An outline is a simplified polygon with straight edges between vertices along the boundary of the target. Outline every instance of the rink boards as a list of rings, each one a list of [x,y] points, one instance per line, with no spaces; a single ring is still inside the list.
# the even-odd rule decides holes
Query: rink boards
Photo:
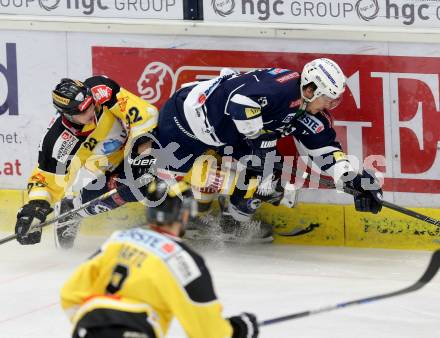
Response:
[[[346,205],[300,203],[293,209],[263,205],[258,212],[258,217],[274,226],[276,242],[285,244],[362,247],[399,249],[430,250],[438,249],[440,242],[440,227],[429,224],[390,210],[384,209],[377,215],[356,212],[353,206]],[[114,230],[136,225],[144,224],[146,220],[143,206],[139,203],[130,203],[125,206],[113,211],[84,220],[80,232],[84,235],[108,235]],[[13,232],[16,212],[23,203],[23,192],[18,190],[0,190],[0,216],[1,220],[0,231]],[[425,208],[412,208],[416,211],[440,220],[440,210]],[[46,236],[50,236],[51,229],[46,229]]]

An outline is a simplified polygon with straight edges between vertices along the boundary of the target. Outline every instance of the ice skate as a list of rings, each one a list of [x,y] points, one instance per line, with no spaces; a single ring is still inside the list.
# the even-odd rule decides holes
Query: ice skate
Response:
[[[54,224],[54,231],[55,245],[57,248],[68,249],[72,248],[79,229],[79,227],[82,217],[76,214],[74,214],[67,217],[62,218]],[[58,202],[55,206],[55,217],[70,211],[74,209],[73,198],[67,197]]]

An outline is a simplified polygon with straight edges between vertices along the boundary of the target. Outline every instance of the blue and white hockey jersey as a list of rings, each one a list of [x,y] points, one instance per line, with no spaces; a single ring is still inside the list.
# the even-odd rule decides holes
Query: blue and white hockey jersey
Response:
[[[288,129],[292,120],[301,113],[300,109],[300,74],[291,70],[276,68],[259,70],[243,74],[230,73],[198,84],[191,89],[184,102],[184,112],[185,118],[193,134],[204,143],[211,146],[235,145],[240,142],[246,137],[252,137],[262,130],[269,131],[277,131],[280,135]]]
[[[233,156],[237,159],[244,155],[250,154],[252,150],[244,139],[256,137],[261,131],[274,132],[280,137],[291,135],[303,146],[303,153],[313,157],[337,153],[338,159],[334,158],[331,164],[327,158],[324,170],[332,171],[335,163],[343,159],[341,166],[346,171],[348,162],[341,155],[341,147],[336,141],[336,135],[329,116],[325,111],[314,115],[305,112],[305,105],[301,102],[300,73],[287,69],[271,68],[258,70],[242,74],[238,74],[232,71],[223,71],[219,77],[187,86],[174,94],[161,110],[159,115],[158,138],[162,145],[175,141],[180,147],[175,153],[179,159],[189,157],[185,164],[175,169],[182,172],[187,172],[196,158],[209,148],[218,150],[227,145],[233,147]]]

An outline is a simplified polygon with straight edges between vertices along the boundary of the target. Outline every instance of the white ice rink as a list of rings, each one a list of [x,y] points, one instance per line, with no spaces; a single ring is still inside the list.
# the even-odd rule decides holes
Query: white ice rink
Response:
[[[218,296],[224,305],[224,312],[226,316],[244,311],[255,312],[260,320],[400,289],[412,284],[421,276],[429,261],[430,252],[319,247],[283,246],[270,244],[249,246],[227,245],[208,245],[200,243],[193,246],[203,254],[212,272]],[[59,289],[73,269],[99,246],[103,238],[80,237],[76,248],[70,251],[60,251],[53,248],[52,232],[45,232],[43,244],[25,247],[13,242],[0,246],[1,273],[0,278],[0,338],[69,338],[70,326],[58,303]],[[338,338],[396,337],[431,338],[440,337],[440,277],[438,276],[423,289],[410,294],[372,303],[347,308],[261,328],[260,337],[271,338],[333,337]],[[168,337],[185,337],[179,326],[174,322]],[[9,234],[1,233],[1,237]]]

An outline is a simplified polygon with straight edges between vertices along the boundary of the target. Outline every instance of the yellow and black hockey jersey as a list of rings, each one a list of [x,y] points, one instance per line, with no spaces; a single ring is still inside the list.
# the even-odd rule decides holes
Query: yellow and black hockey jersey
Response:
[[[28,183],[29,200],[44,199],[51,203],[61,199],[65,191],[74,181],[80,168],[84,167],[95,174],[113,170],[121,163],[124,157],[124,149],[129,148],[134,139],[154,129],[157,124],[158,111],[154,106],[145,101],[121,87],[115,81],[103,76],[95,76],[85,79],[84,84],[91,89],[95,106],[96,116],[96,122],[82,126],[74,124],[58,114],[51,122],[44,136],[40,142],[38,164],[32,173]]]
[[[143,332],[155,332],[149,336],[159,338],[165,336],[173,316],[177,318],[188,336],[192,338],[223,338],[232,336],[232,328],[228,320],[222,317],[222,307],[215,294],[211,277],[202,257],[188,247],[176,237],[143,228],[135,228],[115,232],[96,255],[79,267],[61,289],[61,305],[77,329],[101,326],[123,325]]]

